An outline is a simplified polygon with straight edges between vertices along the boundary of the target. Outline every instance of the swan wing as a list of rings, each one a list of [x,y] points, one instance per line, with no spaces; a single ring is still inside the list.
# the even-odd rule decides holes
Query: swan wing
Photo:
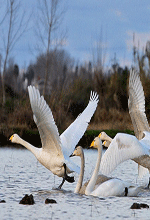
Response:
[[[63,156],[63,154],[61,148],[61,143],[59,134],[58,129],[55,123],[51,110],[44,99],[44,98],[42,95],[41,97],[38,89],[37,89],[33,86],[28,86],[28,89],[31,106],[33,113],[33,117],[35,122],[37,126],[39,131],[42,144],[42,148],[47,150],[54,154],[58,153],[59,155]]]
[[[141,139],[143,136],[143,131],[150,131],[150,130],[147,118],[145,112],[145,98],[143,89],[142,84],[140,80],[140,77],[137,71],[133,70],[130,71],[129,84],[129,95],[128,104],[129,112],[132,122],[134,129],[135,136],[139,139]]]
[[[101,163],[100,166],[100,172],[105,175],[107,175],[113,171],[117,166],[118,165],[124,161],[130,159],[138,158],[141,156],[145,155],[149,156],[150,152],[150,149],[142,142],[138,140],[135,136],[127,134],[122,133],[118,133],[115,137],[110,144],[108,149],[106,151],[102,157]]]
[[[149,173],[149,170],[146,168],[138,164],[138,178],[141,178]]]
[[[65,159],[68,159],[69,156],[73,151],[75,147],[78,143],[81,138],[84,134],[93,115],[97,107],[98,101],[99,101],[98,96],[96,92],[91,92],[90,99],[88,104],[84,111],[79,115],[76,119],[60,136],[62,145],[62,149]]]

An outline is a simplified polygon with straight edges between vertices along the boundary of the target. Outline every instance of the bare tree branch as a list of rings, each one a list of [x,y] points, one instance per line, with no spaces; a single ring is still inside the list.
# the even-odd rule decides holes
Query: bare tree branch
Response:
[[[27,28],[28,22],[30,20],[26,20],[26,14],[27,13],[23,12],[21,17],[20,14],[21,4],[19,0],[7,0],[7,2],[6,17],[8,19],[5,19],[6,21],[4,25],[5,26],[5,31],[4,31],[3,27],[0,26],[2,30],[3,35],[4,49],[4,55],[3,60],[4,60],[2,76],[2,82],[3,100],[3,106],[5,103],[5,81],[5,77],[6,67],[8,59],[8,57],[10,54],[15,45],[21,37],[25,32]],[[7,27],[8,25],[8,28],[6,28]],[[7,22],[9,23],[6,23]]]
[[[49,68],[49,64],[48,59],[52,42],[52,34],[56,31],[57,31],[60,26],[62,22],[65,11],[66,11],[64,7],[62,7],[62,1],[60,0],[45,0],[43,1],[39,0],[38,2],[39,4],[39,8],[38,21],[39,21],[37,26],[38,30],[38,32],[36,29],[36,33],[37,33],[39,38],[46,50],[46,57],[45,76],[44,87],[43,91],[43,95],[45,95],[45,92],[48,79],[49,71],[48,73]]]

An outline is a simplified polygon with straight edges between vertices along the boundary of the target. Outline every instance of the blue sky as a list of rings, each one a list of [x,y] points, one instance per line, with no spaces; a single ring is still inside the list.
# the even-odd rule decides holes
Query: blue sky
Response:
[[[138,46],[141,52],[145,46],[147,41],[150,40],[150,1],[148,0],[110,0],[65,0],[67,10],[64,16],[63,27],[67,29],[67,37],[64,48],[69,52],[70,56],[80,63],[86,61],[93,59],[93,53],[99,41],[99,45],[105,53],[105,66],[110,66],[115,53],[119,65],[126,65],[131,66],[133,59],[132,53],[133,43],[133,33],[135,33],[135,45]],[[30,28],[18,42],[10,55],[14,57],[15,62],[22,68],[26,68],[32,60],[33,63],[39,51],[35,50],[35,45],[37,41],[34,30],[34,20],[36,13],[36,4],[37,0],[24,0],[22,3],[28,12],[33,11],[29,26]]]

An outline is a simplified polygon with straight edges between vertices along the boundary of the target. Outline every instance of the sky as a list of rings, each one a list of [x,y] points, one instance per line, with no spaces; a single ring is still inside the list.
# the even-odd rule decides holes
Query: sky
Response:
[[[105,59],[104,66],[111,66],[115,56],[118,63],[122,66],[128,65],[130,67],[133,63],[133,33],[135,37],[134,42],[135,46],[139,47],[139,51],[142,53],[147,41],[150,40],[150,1],[148,0],[109,0],[65,0],[66,11],[64,15],[64,19],[62,25],[63,29],[67,31],[67,36],[63,47],[78,64],[93,60],[93,55],[96,54],[96,49],[98,45],[102,52]],[[37,10],[36,8],[37,0],[24,0],[22,3],[24,8],[29,15],[32,12],[28,26],[28,31],[24,33],[22,37],[17,42],[10,55],[19,66],[21,68],[26,68],[30,63],[35,61],[40,52],[40,51],[35,48],[38,41],[35,32],[35,22],[37,15]],[[4,49],[3,48],[4,41],[1,37],[0,42],[0,52],[3,56]],[[1,3],[5,1],[0,0]],[[0,10],[2,10],[1,6]]]

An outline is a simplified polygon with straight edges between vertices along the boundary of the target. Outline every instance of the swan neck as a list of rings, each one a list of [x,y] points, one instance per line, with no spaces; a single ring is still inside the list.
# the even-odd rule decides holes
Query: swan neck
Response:
[[[82,149],[81,160],[81,165],[79,177],[76,187],[74,193],[79,193],[80,190],[82,186],[84,175],[84,170],[85,162],[84,153]]]
[[[107,135],[107,139],[110,143],[112,140],[112,138],[108,136]]]
[[[100,143],[97,147],[98,149],[98,155],[96,165],[92,176],[86,189],[85,193],[86,195],[90,195],[91,193],[94,189],[97,179],[100,166],[101,159],[102,153],[102,147]]]
[[[19,138],[20,140],[19,139],[19,144],[23,145],[25,147],[29,150],[36,156],[37,156],[37,154],[39,150],[39,149],[35,147],[26,141],[21,138]]]

